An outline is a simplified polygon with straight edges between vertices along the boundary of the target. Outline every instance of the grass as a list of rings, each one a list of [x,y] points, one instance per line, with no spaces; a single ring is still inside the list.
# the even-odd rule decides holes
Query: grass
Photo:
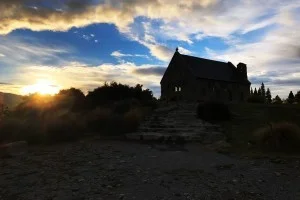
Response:
[[[287,122],[300,126],[300,105],[292,105],[254,104],[246,103],[248,104],[234,104],[230,105],[230,109],[233,115],[232,120],[227,122],[222,123],[229,141],[232,145],[235,151],[249,151],[249,145],[257,139],[254,133],[258,130],[269,125],[270,123],[274,123]]]
[[[269,125],[259,129],[254,133],[254,137],[256,137],[257,141],[256,145],[263,149],[263,150],[279,152],[299,152],[300,148],[300,129],[298,125],[291,123],[286,122],[283,122],[279,123],[270,123]]]
[[[92,135],[113,136],[119,136],[136,130],[144,116],[148,112],[148,108],[140,107],[133,107],[124,113],[116,113],[113,108],[99,107],[93,110],[83,113],[76,113],[62,110],[58,110],[55,112],[46,112],[40,111],[19,116],[20,115],[6,117],[0,121],[0,143],[10,142],[24,140],[31,144],[49,144],[76,140],[83,137]]]

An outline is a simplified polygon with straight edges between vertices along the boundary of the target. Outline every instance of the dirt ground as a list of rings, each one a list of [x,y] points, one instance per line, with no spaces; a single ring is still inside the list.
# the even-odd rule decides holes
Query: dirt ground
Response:
[[[300,181],[299,160],[295,158],[250,158],[250,157],[216,153],[205,148],[198,144],[175,145],[132,143],[134,142],[85,140],[78,142],[49,146],[40,146],[30,147],[27,154],[19,157],[0,159],[0,199],[25,200],[42,199],[64,200],[73,199],[101,199],[105,200],[116,199],[160,200],[173,199],[184,199],[188,200],[197,199],[269,199],[300,199]]]

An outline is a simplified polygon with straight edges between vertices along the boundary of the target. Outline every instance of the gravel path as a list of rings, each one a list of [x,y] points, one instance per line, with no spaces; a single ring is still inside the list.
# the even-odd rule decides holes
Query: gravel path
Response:
[[[300,199],[300,176],[298,159],[274,159],[266,158],[260,159],[244,158],[220,154],[207,150],[197,144],[189,144],[184,146],[154,145],[115,141],[96,141],[86,140],[81,142],[45,147],[30,147],[28,154],[18,157],[0,160],[0,200],[10,199],[15,200],[22,199],[51,199],[55,200],[74,199],[101,199],[105,200],[116,199],[160,200],[167,199],[250,199]]]

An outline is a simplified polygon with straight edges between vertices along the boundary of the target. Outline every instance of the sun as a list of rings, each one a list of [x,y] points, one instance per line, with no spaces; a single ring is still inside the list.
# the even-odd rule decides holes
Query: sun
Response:
[[[38,93],[42,95],[52,95],[56,94],[60,91],[60,87],[54,84],[54,82],[50,80],[38,80],[35,84],[26,86],[22,88],[22,94],[26,95],[36,93]]]

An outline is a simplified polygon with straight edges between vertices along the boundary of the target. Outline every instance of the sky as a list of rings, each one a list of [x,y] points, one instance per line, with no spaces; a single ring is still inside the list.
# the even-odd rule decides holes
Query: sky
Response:
[[[257,87],[263,82],[270,88],[273,96],[278,95],[285,98],[290,91],[300,91],[300,1],[295,0],[149,0],[44,0],[0,0],[0,91],[21,94],[36,90],[52,91],[73,87],[79,88],[85,92],[90,91],[106,82],[115,81],[130,85],[143,84],[145,88],[150,88],[158,98],[160,94],[160,80],[177,47],[180,53],[205,58],[228,62],[229,61],[236,65],[240,62],[246,63],[248,68],[248,75],[253,87]]]

